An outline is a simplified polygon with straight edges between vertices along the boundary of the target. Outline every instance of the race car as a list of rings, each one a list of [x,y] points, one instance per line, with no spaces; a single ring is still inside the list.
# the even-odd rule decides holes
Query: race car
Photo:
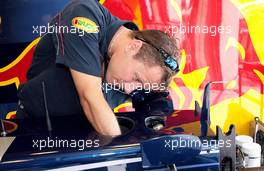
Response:
[[[2,120],[2,137],[0,137],[1,148],[0,169],[3,170],[145,170],[218,170],[224,168],[235,169],[235,146],[234,142],[235,130],[232,126],[230,137],[224,141],[224,137],[220,128],[217,136],[208,136],[210,121],[210,107],[209,98],[210,82],[205,89],[204,98],[202,109],[197,102],[196,110],[191,110],[173,111],[173,107],[171,99],[164,93],[147,93],[140,91],[133,92],[132,101],[136,112],[130,112],[116,113],[117,118],[122,131],[122,135],[114,138],[99,135],[87,121],[84,115],[76,116],[69,116],[51,117],[47,110],[46,117],[37,119],[18,119]],[[190,132],[186,133],[172,115],[176,113],[180,116],[182,112],[189,115],[195,119],[200,121],[200,136],[195,136]],[[232,156],[229,165],[219,160]],[[224,146],[219,146],[219,142],[224,143]],[[228,150],[229,156],[225,151]]]

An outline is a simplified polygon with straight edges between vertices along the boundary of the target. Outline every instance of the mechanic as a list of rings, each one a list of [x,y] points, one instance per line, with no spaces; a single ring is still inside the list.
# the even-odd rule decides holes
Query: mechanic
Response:
[[[125,101],[130,97],[129,94],[140,86],[158,84],[158,89],[162,89],[162,85],[166,88],[170,80],[179,70],[179,54],[177,45],[175,40],[163,32],[156,30],[149,30],[139,31],[136,25],[129,21],[123,21],[114,16],[104,7],[98,1],[76,0],[68,4],[51,22],[54,27],[54,32],[45,34],[37,45],[33,55],[32,63],[27,73],[28,82],[20,86],[18,94],[19,102],[17,114],[16,118],[39,118],[44,117],[47,109],[52,116],[83,114],[89,121],[98,133],[103,135],[116,136],[121,134],[120,128],[112,109]],[[105,83],[112,86],[111,90],[103,88]],[[74,27],[76,32],[71,31]],[[149,89],[153,90],[150,85]]]

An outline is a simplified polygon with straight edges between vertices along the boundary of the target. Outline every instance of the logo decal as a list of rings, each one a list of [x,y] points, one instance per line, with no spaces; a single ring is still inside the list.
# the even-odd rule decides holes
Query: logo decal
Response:
[[[88,33],[98,33],[99,31],[99,26],[97,26],[95,22],[87,18],[83,17],[76,17],[72,19],[72,25],[77,28],[82,30]]]

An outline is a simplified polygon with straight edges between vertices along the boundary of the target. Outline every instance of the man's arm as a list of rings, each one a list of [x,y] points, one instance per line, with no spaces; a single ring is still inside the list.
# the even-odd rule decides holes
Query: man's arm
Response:
[[[75,86],[79,95],[80,101],[86,116],[90,122],[96,130],[98,132],[103,135],[116,136],[121,134],[121,131],[116,118],[114,114],[108,104],[104,98],[103,93],[101,89],[101,78],[79,72],[75,70],[71,69],[70,69],[73,80],[74,80]]]

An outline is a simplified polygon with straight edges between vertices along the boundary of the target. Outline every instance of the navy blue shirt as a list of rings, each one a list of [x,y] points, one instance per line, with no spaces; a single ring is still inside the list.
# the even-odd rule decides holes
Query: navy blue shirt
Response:
[[[75,0],[66,7],[52,22],[56,26],[63,26],[68,28],[68,33],[61,33],[53,34],[53,38],[58,53],[56,57],[56,63],[64,64],[68,67],[81,72],[91,75],[100,77],[103,74],[101,73],[102,69],[101,66],[107,56],[108,47],[112,38],[117,30],[123,25],[131,29],[137,29],[136,25],[129,21],[123,21],[114,16],[104,7],[95,0]],[[64,31],[61,28],[60,32]]]
[[[36,47],[30,68],[27,74],[28,82],[19,90],[18,97],[25,107],[25,111],[33,115],[45,115],[43,99],[43,94],[41,84],[44,80],[46,87],[46,91],[49,109],[49,113],[59,115],[70,114],[74,114],[82,112],[82,108],[79,101],[78,95],[73,82],[69,69],[70,68],[83,73],[99,77],[103,76],[102,69],[103,63],[107,66],[106,62],[108,58],[107,55],[108,47],[114,35],[121,26],[134,30],[138,29],[136,25],[129,21],[123,21],[112,15],[108,10],[95,0],[74,0],[65,7],[51,22],[54,27],[53,33],[47,33],[40,41]],[[129,97],[119,92],[113,90],[105,93],[106,100],[112,109],[124,101]]]

